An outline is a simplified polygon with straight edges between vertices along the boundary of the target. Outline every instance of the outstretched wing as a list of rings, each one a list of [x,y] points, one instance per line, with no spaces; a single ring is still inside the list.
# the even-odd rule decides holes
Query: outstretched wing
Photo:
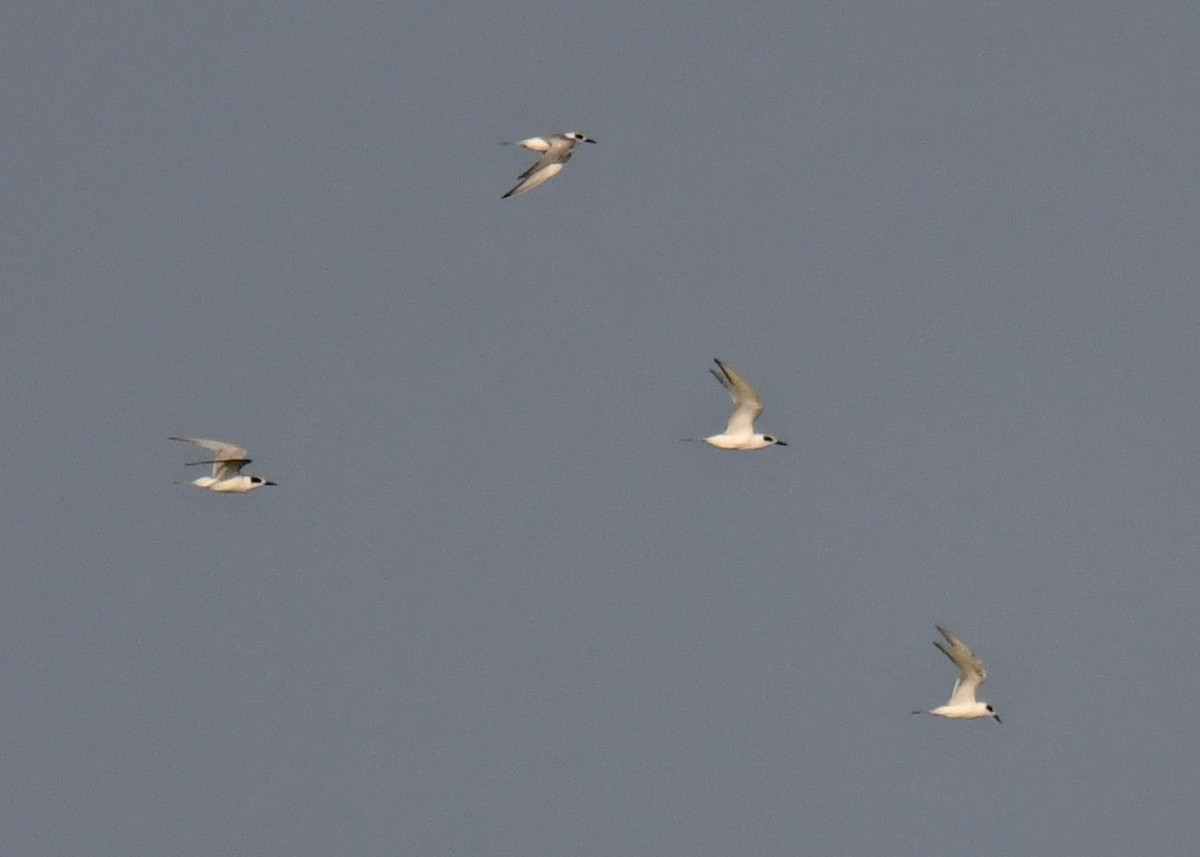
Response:
[[[194,462],[189,462],[189,465],[212,464],[212,478],[218,482],[238,475],[242,467],[250,462],[245,449],[230,443],[212,439],[183,436],[173,436],[169,439],[193,444],[214,452],[212,458]]]
[[[558,174],[562,169],[564,164],[570,157],[569,149],[564,156],[558,156],[552,151],[533,165],[520,176],[517,184],[501,198],[506,198],[533,189]]]
[[[934,645],[955,663],[959,667],[960,675],[956,681],[948,705],[971,704],[976,701],[976,691],[985,682],[987,675],[986,670],[981,660],[955,635],[941,626],[935,626],[945,639],[948,646],[940,641],[935,641]]]
[[[753,434],[753,423],[764,410],[759,394],[750,383],[719,359],[713,358],[720,371],[710,369],[711,373],[719,380],[729,393],[734,403],[734,410],[727,425],[726,434],[732,435]]]

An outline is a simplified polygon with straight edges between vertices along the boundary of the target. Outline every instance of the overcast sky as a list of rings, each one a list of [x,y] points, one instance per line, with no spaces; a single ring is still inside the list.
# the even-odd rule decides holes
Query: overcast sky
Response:
[[[16,3],[0,14],[0,394],[4,469],[0,684],[1,851],[16,855],[476,855],[480,857],[812,855],[1193,855],[1200,837],[1198,495],[1200,16],[1195,3],[1013,3],[511,4],[118,3]],[[956,631],[985,659],[1002,724],[909,716],[948,699],[955,668],[930,645],[938,622]],[[678,439],[720,431],[730,400],[706,371],[717,355],[748,377],[767,403],[757,427],[791,444],[755,453],[722,452]],[[253,472],[280,484],[243,497],[191,488],[195,451],[166,439],[183,432],[247,446]],[[556,178],[526,195],[500,200],[535,156],[497,143],[567,129],[593,136]]]

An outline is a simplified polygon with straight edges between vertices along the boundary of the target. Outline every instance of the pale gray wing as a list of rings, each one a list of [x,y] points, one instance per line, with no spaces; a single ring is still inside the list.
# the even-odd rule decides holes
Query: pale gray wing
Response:
[[[734,410],[727,425],[726,435],[753,434],[753,423],[763,411],[762,401],[758,393],[752,385],[730,367],[718,359],[713,359],[721,371],[710,370],[728,391],[734,403]]]
[[[238,459],[221,459],[213,461],[213,470],[212,477],[218,481],[222,481],[238,475],[243,467],[251,461],[247,458],[240,458]]]
[[[501,197],[506,198],[531,190],[558,174],[563,169],[563,160],[557,160],[547,161],[548,155],[536,163],[521,175],[517,184]]]
[[[949,644],[949,648],[940,641],[934,641],[935,646],[946,655],[959,667],[960,675],[956,681],[948,705],[973,704],[976,700],[976,691],[985,682],[987,675],[986,670],[981,660],[955,635],[941,626],[935,626]]]
[[[204,464],[212,464],[212,478],[220,481],[237,475],[245,464],[249,463],[246,450],[231,443],[212,439],[183,436],[174,436],[169,439],[193,444],[209,450],[213,453],[211,458],[195,462],[190,462],[191,465]]]

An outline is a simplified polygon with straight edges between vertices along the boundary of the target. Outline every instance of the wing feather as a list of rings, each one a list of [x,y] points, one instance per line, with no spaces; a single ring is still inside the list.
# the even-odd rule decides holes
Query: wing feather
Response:
[[[715,370],[710,370],[726,388],[734,403],[734,408],[726,429],[726,434],[733,435],[753,434],[753,422],[764,412],[761,398],[756,389],[743,377],[719,359],[713,359],[721,371],[719,375]]]
[[[215,454],[212,459],[188,463],[192,464],[209,464],[213,465],[212,478],[217,482],[238,475],[242,467],[250,462],[246,450],[231,443],[212,439],[183,436],[173,436],[168,439],[194,444],[211,451]]]
[[[958,666],[960,674],[954,685],[949,703],[953,705],[974,703],[977,689],[985,682],[987,675],[986,670],[980,658],[973,653],[970,648],[951,632],[941,626],[935,626],[949,644],[949,648],[940,641],[935,641],[934,645]]]

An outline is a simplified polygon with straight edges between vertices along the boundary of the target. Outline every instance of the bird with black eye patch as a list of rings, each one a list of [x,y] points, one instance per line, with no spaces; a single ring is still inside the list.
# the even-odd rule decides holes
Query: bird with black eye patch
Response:
[[[541,137],[533,137],[513,143],[535,152],[543,153],[542,157],[519,177],[517,184],[501,197],[508,198],[533,189],[558,174],[569,159],[576,144],[581,142],[596,143],[596,141],[579,132],[563,132]]]
[[[230,443],[211,439],[181,436],[173,436],[168,439],[194,444],[213,452],[213,458],[189,463],[188,466],[212,464],[212,475],[195,478],[190,484],[206,490],[218,493],[233,493],[244,494],[264,486],[275,486],[276,484],[261,477],[240,474],[242,467],[250,463],[246,450]]]
[[[729,393],[734,403],[734,409],[723,433],[703,438],[706,443],[718,449],[747,451],[763,449],[772,446],[787,446],[786,442],[772,436],[755,432],[753,424],[763,411],[762,400],[755,388],[739,374],[718,358],[714,358],[717,368],[709,370]]]
[[[955,635],[941,626],[935,626],[945,639],[946,644],[934,640],[934,645],[957,665],[960,672],[948,703],[928,711],[913,711],[914,715],[924,713],[954,719],[969,719],[990,717],[998,723],[1002,722],[991,704],[976,700],[976,693],[987,677],[987,672],[980,658],[976,655]]]

